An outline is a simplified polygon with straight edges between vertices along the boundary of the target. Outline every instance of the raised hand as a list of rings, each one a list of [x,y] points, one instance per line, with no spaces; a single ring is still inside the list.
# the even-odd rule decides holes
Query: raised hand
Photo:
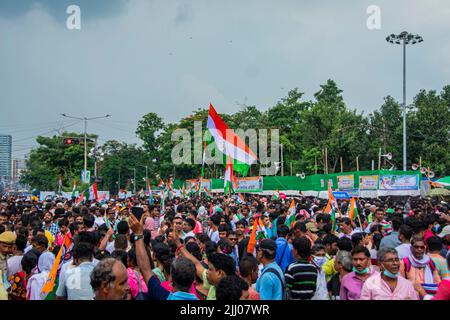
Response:
[[[136,217],[132,214],[131,214],[128,220],[128,223],[130,228],[133,232],[135,234],[143,234],[143,226]]]

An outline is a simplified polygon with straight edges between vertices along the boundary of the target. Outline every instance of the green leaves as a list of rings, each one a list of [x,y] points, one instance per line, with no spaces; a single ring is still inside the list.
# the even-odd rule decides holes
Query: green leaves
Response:
[[[300,89],[295,88],[273,106],[266,109],[245,105],[235,114],[220,114],[231,129],[279,129],[280,141],[284,147],[285,174],[289,174],[291,165],[293,174],[304,172],[308,175],[314,174],[317,161],[317,172],[322,173],[324,169],[324,149],[327,148],[329,173],[340,171],[340,158],[342,158],[344,172],[356,170],[357,156],[360,170],[369,170],[373,159],[377,166],[379,147],[384,153],[392,153],[394,166],[402,169],[403,106],[391,96],[386,96],[380,108],[367,115],[345,104],[341,90],[333,80],[327,80],[314,95],[314,100],[306,101]],[[155,112],[148,113],[138,122],[136,133],[143,143],[142,147],[117,141],[109,141],[102,146],[106,153],[105,160],[98,164],[98,175],[103,178],[103,183],[98,187],[115,192],[119,187],[132,186],[131,182],[136,168],[136,189],[145,188],[145,166],[148,167],[149,178],[153,181],[158,174],[165,178],[172,174],[181,179],[198,177],[201,165],[197,164],[173,165],[170,152],[176,143],[171,140],[172,133],[179,128],[187,129],[191,133],[192,145],[200,143],[203,149],[202,140],[194,137],[194,121],[201,121],[204,133],[209,109],[199,108],[176,123],[165,123]],[[415,97],[407,112],[408,167],[422,159],[423,165],[428,166],[439,176],[450,174],[450,109],[450,84],[440,92],[421,90]],[[77,137],[78,133],[65,133],[61,136],[37,137],[38,147],[30,153],[27,165],[28,169],[22,179],[32,187],[42,190],[56,190],[59,174],[63,177],[63,189],[70,192],[75,178],[78,183],[83,165],[83,145],[63,146],[62,137]],[[205,178],[222,176],[225,168],[219,165],[205,167]],[[251,175],[259,174],[259,164],[251,167]],[[88,167],[93,173],[93,159],[89,158]],[[382,168],[389,169],[391,164],[382,161]],[[88,149],[94,145],[89,142]],[[367,106],[358,106],[361,110]]]

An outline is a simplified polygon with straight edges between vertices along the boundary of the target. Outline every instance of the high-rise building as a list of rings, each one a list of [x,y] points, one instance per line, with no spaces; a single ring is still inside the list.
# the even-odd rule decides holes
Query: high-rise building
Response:
[[[12,136],[10,135],[0,135],[0,180],[7,182],[11,181],[12,169],[11,171],[12,161]]]
[[[25,159],[13,159],[12,166],[12,182],[14,183],[18,183],[23,172],[26,168],[26,164]]]

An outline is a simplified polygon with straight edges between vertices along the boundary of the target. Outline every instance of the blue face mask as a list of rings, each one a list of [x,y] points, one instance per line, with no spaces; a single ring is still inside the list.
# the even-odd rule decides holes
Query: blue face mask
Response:
[[[439,225],[435,225],[434,228],[433,228],[436,233],[438,233],[440,226]]]
[[[391,272],[386,269],[383,272],[383,274],[387,277],[394,279],[396,279],[398,276],[398,272],[395,274]]]
[[[352,270],[357,274],[360,275],[364,275],[368,273],[369,272],[369,268],[367,267],[360,271],[355,267],[353,266]]]

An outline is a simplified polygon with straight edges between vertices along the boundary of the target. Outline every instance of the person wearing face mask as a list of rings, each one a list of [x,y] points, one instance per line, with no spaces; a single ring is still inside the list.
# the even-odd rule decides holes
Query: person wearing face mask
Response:
[[[353,271],[342,278],[340,292],[340,300],[360,300],[361,290],[365,281],[370,277],[378,273],[378,272],[370,267],[370,253],[368,249],[361,246],[357,246],[351,251],[353,262]]]
[[[321,244],[316,244],[311,248],[312,258],[312,262],[316,267],[318,271],[316,289],[314,296],[313,295],[312,300],[329,300],[329,296],[328,294],[326,277],[325,273],[322,268],[327,260],[325,246]]]
[[[433,237],[438,232],[439,228],[438,222],[439,218],[437,214],[433,214],[425,216],[424,221],[427,226],[427,230],[425,231],[424,238],[425,243],[427,242],[428,238]]]
[[[423,238],[419,236],[414,236],[411,241],[411,255],[401,260],[400,267],[400,274],[405,278],[409,280],[414,284],[421,284],[426,289],[428,294],[434,294],[437,290],[437,285],[441,280],[436,267],[432,260],[425,252],[426,247]]]
[[[380,273],[376,274],[369,278],[365,282],[362,288],[361,293],[360,300],[418,300],[419,298],[411,281],[399,276],[400,266],[400,260],[395,249],[387,247],[378,250],[377,258],[380,268]]]

